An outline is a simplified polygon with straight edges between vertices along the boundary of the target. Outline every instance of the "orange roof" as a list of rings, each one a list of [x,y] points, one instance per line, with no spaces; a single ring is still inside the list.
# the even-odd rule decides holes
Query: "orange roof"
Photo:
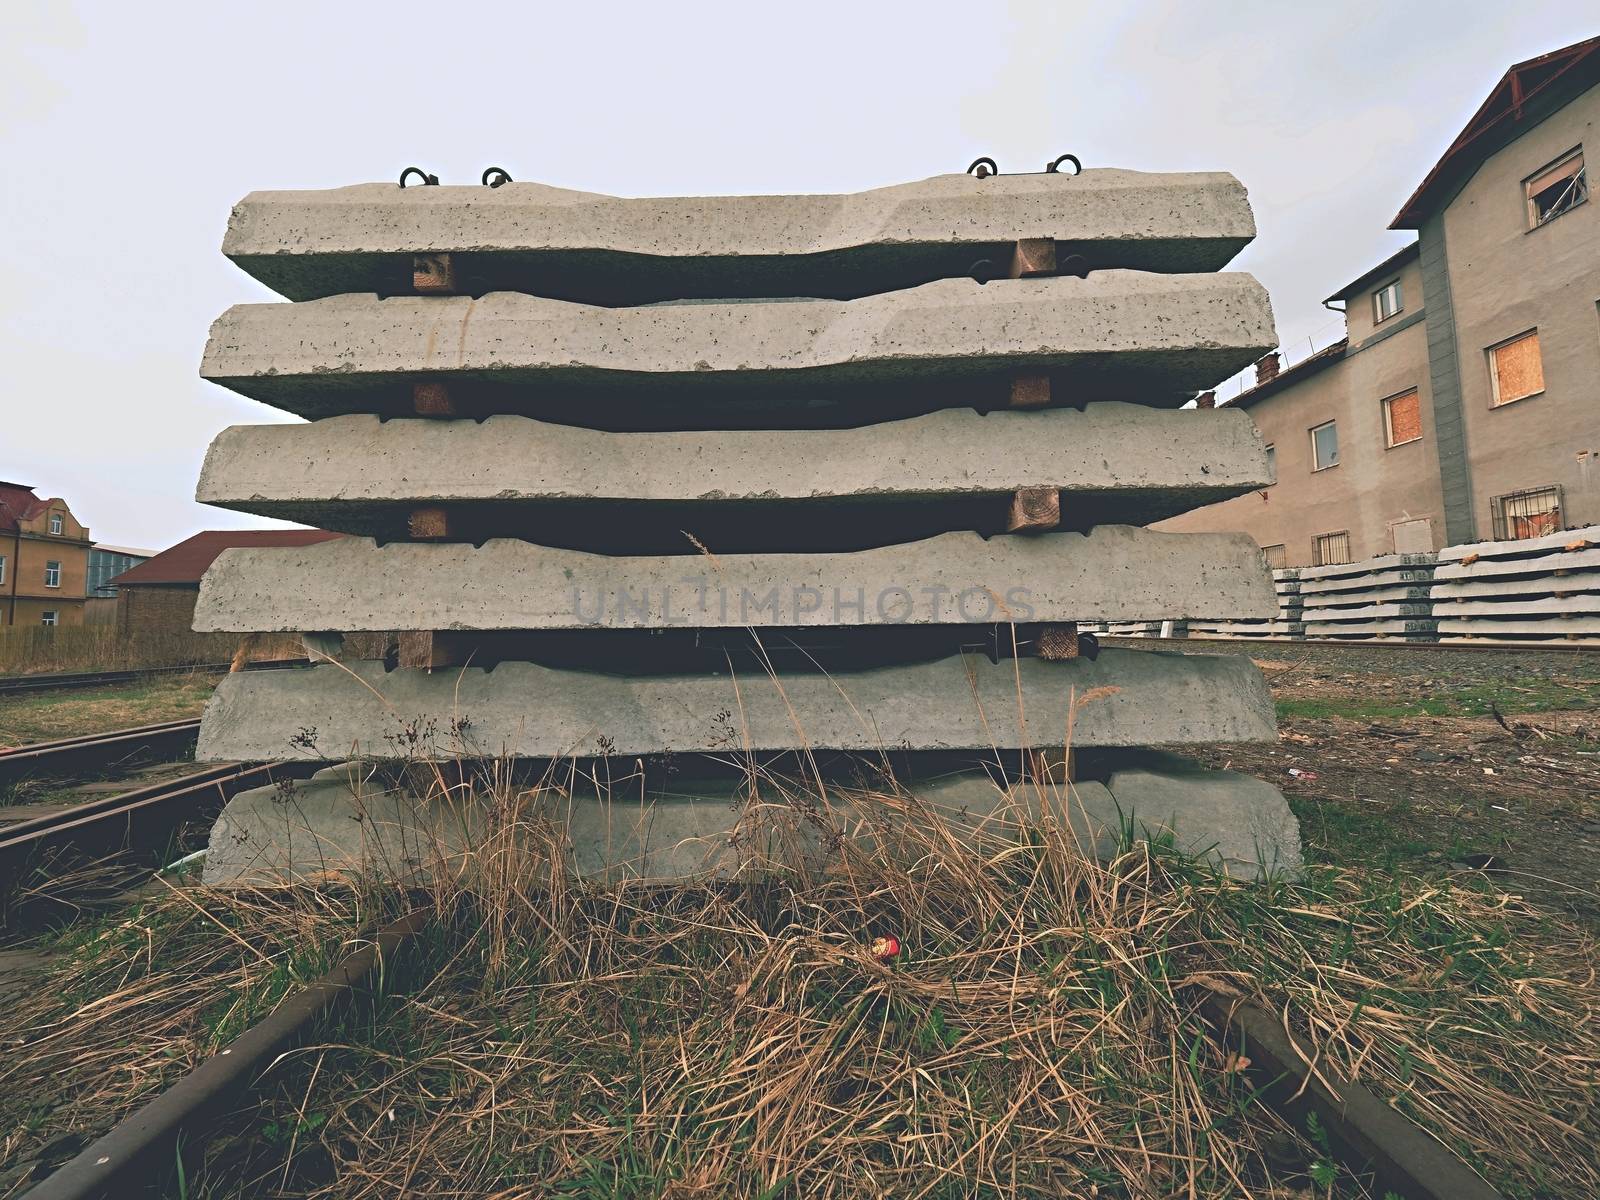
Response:
[[[1600,37],[1594,37],[1512,66],[1399,212],[1389,227],[1393,229],[1416,229],[1454,193],[1454,185],[1464,183],[1484,160],[1530,127],[1600,81]]]
[[[337,533],[313,529],[250,531],[206,531],[199,533],[120,574],[108,582],[117,586],[198,584],[205,571],[224,549],[238,547],[304,546],[344,536]]]

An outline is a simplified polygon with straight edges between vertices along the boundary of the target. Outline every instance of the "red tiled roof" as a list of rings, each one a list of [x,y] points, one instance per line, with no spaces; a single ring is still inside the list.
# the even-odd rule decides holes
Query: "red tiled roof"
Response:
[[[1600,80],[1600,36],[1512,65],[1396,216],[1390,229],[1418,229],[1454,185],[1467,179],[1487,157],[1520,133],[1522,125],[1535,123]]]
[[[108,581],[118,587],[158,584],[198,584],[205,571],[223,550],[236,547],[304,546],[344,536],[337,533],[311,529],[252,531],[206,531],[198,533]]]
[[[35,519],[47,506],[48,502],[37,497],[30,486],[0,480],[0,530],[16,531],[20,521]]]

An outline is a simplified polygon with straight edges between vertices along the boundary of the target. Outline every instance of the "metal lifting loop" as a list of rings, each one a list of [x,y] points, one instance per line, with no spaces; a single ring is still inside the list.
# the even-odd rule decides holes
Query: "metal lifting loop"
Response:
[[[505,169],[498,167],[489,167],[484,170],[481,179],[482,184],[491,188],[496,188],[514,180]]]
[[[1082,165],[1079,159],[1074,155],[1069,153],[1060,155],[1053,161],[1046,166],[1046,173],[1060,173],[1059,167],[1066,162],[1070,162],[1073,168],[1072,175],[1080,174],[1082,170]]]
[[[408,179],[414,174],[418,176],[424,186],[437,186],[439,182],[438,176],[425,172],[421,167],[412,166],[405,169],[402,173],[399,180],[399,185],[403,190],[407,185]]]
[[[988,259],[980,259],[969,267],[968,273],[975,281],[981,285],[985,284],[996,277],[994,263]]]
[[[985,156],[977,159],[967,168],[967,173],[976,175],[980,179],[999,174],[998,166],[993,158]]]

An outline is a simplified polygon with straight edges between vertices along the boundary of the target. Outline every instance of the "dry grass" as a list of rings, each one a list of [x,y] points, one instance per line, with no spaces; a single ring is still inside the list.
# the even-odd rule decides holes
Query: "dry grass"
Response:
[[[189,1169],[189,1195],[692,1196],[1359,1196],[1360,1182],[1331,1171],[1314,1134],[1282,1129],[1194,1015],[1201,989],[1237,987],[1280,1013],[1319,1045],[1322,1070],[1355,1075],[1447,1139],[1514,1197],[1600,1195],[1595,1094],[1600,1045],[1593,944],[1482,883],[1412,884],[1320,867],[1301,882],[1241,888],[1159,848],[1134,847],[1107,867],[1082,858],[1059,820],[1055,790],[1005,838],[974,841],[892,788],[849,797],[856,837],[833,839],[845,811],[838,792],[775,794],[764,779],[762,810],[829,849],[826,869],[723,886],[661,890],[575,881],[538,794],[503,789],[490,797],[499,824],[434,900],[445,917],[387,972],[384,993],[287,1059],[248,1136],[222,1137]],[[151,900],[136,916],[74,939],[51,979],[6,1016],[0,1100],[6,1162],[23,1163],[61,1129],[102,1125],[265,1011],[293,981],[313,975],[350,931],[396,899],[329,892],[229,893],[190,888]],[[867,947],[888,932],[905,946],[898,962],[878,963]]]
[[[92,688],[48,691],[12,696],[0,696],[0,747],[76,736],[174,720],[198,717],[221,676],[213,672],[198,672],[147,677],[131,683]]]

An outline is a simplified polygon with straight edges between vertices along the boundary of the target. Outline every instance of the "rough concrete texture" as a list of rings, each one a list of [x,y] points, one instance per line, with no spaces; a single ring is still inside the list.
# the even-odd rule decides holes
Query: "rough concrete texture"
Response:
[[[1345,607],[1307,607],[1303,609],[1303,617],[1306,622],[1332,623],[1369,620],[1393,617],[1425,617],[1433,613],[1431,600],[1413,603],[1384,603],[1362,604]]]
[[[536,758],[649,755],[693,751],[881,750],[977,750],[1061,744],[1067,736],[1070,696],[1078,698],[1070,740],[1077,746],[1126,746],[1272,740],[1276,735],[1273,704],[1254,664],[1233,658],[1106,650],[1094,661],[1001,660],[963,656],[857,672],[780,673],[777,678],[717,675],[622,677],[515,662],[494,668],[384,671],[379,663],[325,665],[289,672],[240,672],[225,677],[206,706],[196,757],[200,761],[313,760],[347,756],[507,756]]]
[[[1469,563],[1457,561],[1441,562],[1435,571],[1434,578],[1441,581],[1478,579],[1496,577],[1549,578],[1557,571],[1580,571],[1600,569],[1600,546],[1569,552],[1558,551],[1516,558],[1482,558]]]
[[[570,530],[597,506],[626,505],[598,513],[613,539],[656,518],[664,522],[672,550],[694,551],[680,530],[692,531],[716,553],[739,548],[705,536],[717,521],[759,511],[764,521],[749,550],[785,550],[782,524],[788,518],[849,543],[857,524],[833,514],[837,503],[894,511],[890,540],[908,540],[954,529],[1000,527],[1012,492],[1029,486],[1062,489],[1064,520],[1077,528],[1110,520],[1136,525],[1265,485],[1269,477],[1263,445],[1247,412],[1156,411],[1135,405],[1107,403],[1074,409],[990,413],[950,410],[858,429],[611,433],[501,415],[477,422],[347,416],[303,424],[231,427],[218,436],[208,454],[197,491],[199,501],[354,533],[404,537],[405,505],[469,502],[501,508],[545,504],[549,512],[533,531],[507,530],[546,544],[584,544],[583,534],[602,538],[594,547],[618,552],[600,530]],[[978,501],[950,513],[941,503]]]
[[[811,300],[732,303],[688,303],[612,309],[499,291],[480,298],[347,295],[301,303],[236,305],[214,323],[201,367],[202,377],[305,417],[388,409],[395,386],[426,380],[501,387],[493,406],[545,397],[573,414],[632,396],[669,408],[716,394],[739,405],[768,400],[782,407],[801,407],[825,389],[871,392],[938,385],[949,388],[1017,371],[1056,371],[1084,398],[1123,398],[1176,407],[1194,390],[1246,366],[1277,343],[1266,291],[1244,274],[1164,275],[1105,270],[1084,278],[1060,277],[995,281],[949,280],[851,301]]]
[[[1102,782],[1004,788],[977,771],[912,785],[904,801],[885,806],[837,792],[824,811],[808,795],[800,805],[775,784],[722,780],[672,783],[623,796],[580,785],[563,795],[548,791],[533,798],[526,816],[548,819],[575,875],[600,880],[676,881],[750,873],[823,867],[831,833],[863,841],[895,839],[895,825],[938,816],[960,843],[979,852],[1015,843],[1019,832],[1045,818],[1066,819],[1083,852],[1108,861],[1132,838],[1171,838],[1175,846],[1243,880],[1299,871],[1301,861],[1298,825],[1278,790],[1263,782],[1230,772],[1205,770],[1168,755],[1142,753]],[[207,886],[320,881],[373,875],[403,880],[467,870],[493,823],[485,806],[423,798],[384,783],[370,764],[349,763],[329,768],[290,788],[267,787],[240,793],[229,801],[213,827],[203,877]],[[517,839],[529,851],[539,840],[530,831]]]
[[[1581,528],[1556,532],[1542,537],[1461,544],[1443,548],[1437,553],[1441,563],[1458,561],[1469,556],[1479,559],[1523,558],[1561,552],[1572,546],[1577,549],[1600,548],[1600,526],[1589,526]]]
[[[1435,554],[1425,553],[1385,555],[1352,563],[1300,568],[1298,576],[1302,581],[1318,581],[1383,573],[1402,568],[1431,568],[1435,561]]]
[[[1476,616],[1500,618],[1534,617],[1556,615],[1600,614],[1600,593],[1590,592],[1570,595],[1475,601],[1466,599],[1430,610],[1442,617],[1446,615],[1453,619]]]
[[[1305,603],[1310,604],[1314,597],[1340,593],[1361,592],[1377,588],[1417,584],[1427,585],[1433,578],[1433,569],[1429,567],[1387,568],[1366,575],[1303,581],[1301,593]]]
[[[1550,571],[1512,576],[1492,574],[1482,578],[1435,581],[1430,594],[1436,603],[1485,598],[1541,597],[1553,594],[1579,594],[1600,592],[1600,570],[1568,570],[1558,575]]]
[[[1423,583],[1418,585],[1381,587],[1340,592],[1310,593],[1293,598],[1307,611],[1319,610],[1372,603],[1407,602],[1427,601],[1431,594],[1430,584]]]
[[[1308,620],[1305,624],[1305,633],[1308,638],[1356,639],[1397,635],[1417,635],[1415,640],[1433,641],[1437,626],[1437,621],[1420,619],[1376,620],[1362,623],[1314,622]]]
[[[1182,272],[1218,271],[1255,235],[1244,188],[1226,173],[1157,174],[1115,169],[1089,169],[1080,174],[948,175],[853,194],[623,198],[516,181],[496,188],[458,186],[410,187],[373,183],[320,191],[254,191],[233,209],[223,253],[260,281],[295,301],[350,292],[396,293],[408,289],[412,252],[449,252],[457,256],[456,273],[479,290],[506,289],[616,304],[689,296],[848,296],[895,289],[966,272],[975,260],[1005,256],[1016,238],[1053,238],[1067,243],[1087,266]]]
[[[195,613],[197,631],[543,630],[547,629],[944,624],[1014,620],[1055,622],[1106,617],[1172,619],[1193,615],[1272,615],[1277,609],[1259,550],[1245,534],[1164,534],[1126,526],[1099,526],[1090,532],[984,538],[974,533],[952,533],[916,543],[845,553],[618,558],[497,539],[476,548],[470,544],[375,543],[368,539],[340,539],[309,546],[225,550],[204,576]]]
[[[1470,638],[1499,638],[1511,635],[1536,638],[1569,639],[1587,644],[1600,640],[1600,616],[1550,617],[1539,619],[1518,619],[1513,615],[1507,619],[1478,617],[1463,619],[1440,619],[1437,623],[1441,634],[1464,635]]]

